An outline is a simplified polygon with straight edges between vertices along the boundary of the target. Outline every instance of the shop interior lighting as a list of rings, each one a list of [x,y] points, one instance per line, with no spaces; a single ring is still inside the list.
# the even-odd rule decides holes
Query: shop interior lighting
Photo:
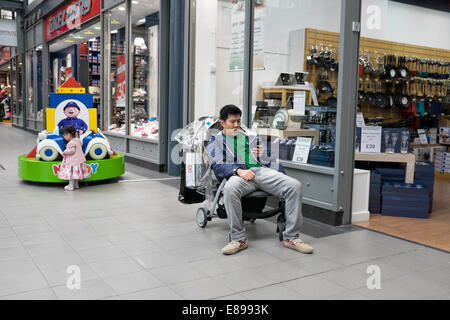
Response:
[[[117,28],[116,30],[112,30],[111,33],[112,34],[116,34],[118,32]]]
[[[73,38],[76,39],[84,39],[84,37],[80,35],[74,35]]]
[[[120,24],[120,20],[114,19],[112,19],[111,22],[111,24],[116,24],[114,25]]]
[[[83,33],[87,35],[91,35],[95,33],[89,30],[88,30],[84,32]]]
[[[125,9],[126,8],[122,7],[117,8],[121,11],[125,11]]]
[[[139,2],[134,0],[132,2],[132,4],[139,4]]]
[[[146,19],[144,18],[139,20],[136,22],[139,24],[145,23]]]
[[[74,40],[70,39],[65,39],[64,42],[71,43],[76,42]]]
[[[93,28],[96,30],[101,30],[101,26],[97,25],[96,24]]]

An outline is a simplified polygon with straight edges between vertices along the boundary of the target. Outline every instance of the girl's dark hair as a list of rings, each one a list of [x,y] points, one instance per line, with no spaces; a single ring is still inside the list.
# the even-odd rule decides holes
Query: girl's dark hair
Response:
[[[61,130],[61,134],[63,135],[67,133],[71,134],[74,138],[76,135],[76,131],[75,127],[71,125],[66,125],[68,126],[64,126]]]
[[[220,120],[226,121],[229,115],[242,115],[242,113],[240,109],[237,106],[233,105],[225,105],[220,111]]]

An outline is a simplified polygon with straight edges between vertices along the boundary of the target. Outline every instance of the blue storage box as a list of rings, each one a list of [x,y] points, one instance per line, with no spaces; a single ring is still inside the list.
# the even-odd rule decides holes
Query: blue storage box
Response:
[[[428,218],[430,202],[430,193],[428,188],[424,185],[419,184],[391,183],[385,183],[382,187],[382,209],[381,211],[382,215],[418,218]]]
[[[428,189],[430,194],[429,195],[429,211],[431,214],[432,210],[432,207],[434,187],[434,166],[432,163],[424,161],[420,162],[419,161],[415,163],[415,178],[414,182],[417,184],[421,184],[425,185]]]
[[[310,150],[308,158],[308,163],[318,165],[332,167],[334,166],[335,153],[334,149],[330,148],[322,147],[317,148],[317,147]]]
[[[287,140],[280,140],[279,145],[279,159],[284,160],[288,160],[288,156],[289,154],[287,146]]]
[[[381,211],[381,174],[375,171],[372,171],[370,177],[370,181],[369,202],[369,211],[372,213],[380,213]]]

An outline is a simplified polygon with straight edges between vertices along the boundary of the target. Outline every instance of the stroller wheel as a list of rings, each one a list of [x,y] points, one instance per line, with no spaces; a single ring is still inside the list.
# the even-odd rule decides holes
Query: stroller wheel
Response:
[[[204,228],[206,225],[208,220],[207,217],[205,210],[203,208],[199,208],[197,211],[196,217],[197,219],[197,224],[200,228]]]

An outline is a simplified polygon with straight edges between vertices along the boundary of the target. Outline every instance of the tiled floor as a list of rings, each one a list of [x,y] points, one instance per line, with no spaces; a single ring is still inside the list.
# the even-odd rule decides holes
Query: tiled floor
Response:
[[[36,135],[0,123],[0,163],[6,170],[0,169],[0,299],[423,299],[448,299],[450,295],[450,254],[367,230],[359,230],[318,237],[307,235],[302,237],[316,249],[313,255],[305,255],[280,247],[273,222],[261,220],[247,224],[250,248],[234,256],[224,256],[219,252],[227,240],[227,222],[219,219],[209,222],[205,229],[199,229],[195,222],[196,205],[183,205],[177,201],[177,189],[167,183],[153,179],[167,176],[159,174],[146,176],[128,171],[120,181],[83,186],[77,192],[65,192],[61,185],[34,184],[20,181],[17,176],[17,156],[32,150]],[[377,265],[381,272],[381,290],[369,290],[367,267]],[[80,267],[81,289],[69,289],[73,273],[67,273],[67,268],[73,265]]]

